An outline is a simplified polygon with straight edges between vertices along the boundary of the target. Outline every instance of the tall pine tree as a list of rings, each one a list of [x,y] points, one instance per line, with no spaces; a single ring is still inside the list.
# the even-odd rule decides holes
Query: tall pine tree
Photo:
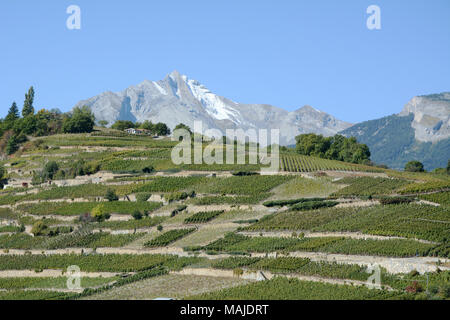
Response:
[[[10,108],[6,117],[5,120],[6,121],[10,123],[11,123],[18,119],[19,117],[19,111],[15,101],[13,103]]]
[[[33,87],[29,87],[31,88],[27,91],[29,92],[25,94],[25,99],[23,108],[22,112],[22,116],[25,118],[26,116],[34,114],[34,109],[33,105],[34,99],[34,89]]]

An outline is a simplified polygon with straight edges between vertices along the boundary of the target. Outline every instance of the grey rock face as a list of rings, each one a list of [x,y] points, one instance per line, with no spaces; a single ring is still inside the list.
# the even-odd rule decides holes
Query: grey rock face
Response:
[[[359,123],[341,132],[344,136],[355,136],[359,142],[367,144],[371,152],[371,158],[375,163],[385,164],[394,169],[403,169],[407,161],[416,160],[423,162],[427,170],[445,167],[450,156],[450,93],[445,93],[414,97],[407,103],[402,111],[398,114]]]
[[[157,81],[146,81],[117,93],[107,92],[86,100],[80,101],[76,106],[86,105],[91,107],[97,120],[106,120],[111,124],[118,120],[164,122],[172,129],[179,123],[184,123],[192,128],[194,121],[202,121],[204,130],[212,128],[219,129],[225,134],[225,129],[280,129],[280,143],[284,145],[295,143],[295,136],[304,133],[316,133],[331,136],[351,126],[351,124],[337,119],[307,105],[295,111],[291,112],[269,105],[251,104],[240,104],[213,93],[200,83],[174,71],[163,80]]]
[[[407,103],[402,111],[399,115],[404,116],[410,113],[414,113],[414,119],[412,126],[415,131],[415,136],[416,140],[424,142],[436,142],[450,137],[450,92],[445,92],[445,93],[422,96],[415,97]]]

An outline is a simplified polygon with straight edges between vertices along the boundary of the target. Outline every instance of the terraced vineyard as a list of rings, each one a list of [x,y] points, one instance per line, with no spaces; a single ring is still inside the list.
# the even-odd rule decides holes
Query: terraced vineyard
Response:
[[[189,229],[181,229],[171,230],[165,233],[146,243],[145,246],[150,247],[158,247],[165,246],[180,239],[190,233],[194,232],[195,231],[194,227]]]
[[[410,183],[406,180],[396,179],[381,178],[361,177],[356,178],[345,178],[337,182],[340,184],[349,184],[346,187],[333,194],[335,196],[361,196],[384,195],[393,193]]]
[[[446,191],[448,192],[442,192],[430,194],[422,195],[421,194],[420,199],[436,203],[443,205],[450,205],[450,191]]]
[[[434,182],[418,183],[413,183],[408,185],[400,190],[400,193],[405,194],[418,194],[426,192],[447,191],[450,189],[450,181],[432,181]]]
[[[199,212],[194,215],[190,217],[185,219],[184,221],[186,224],[193,223],[205,223],[215,218],[221,214],[225,212],[223,211],[210,211],[208,212]]]
[[[260,237],[250,238],[243,236],[229,234],[224,238],[210,244],[202,249],[207,251],[211,251],[244,254],[248,254],[254,252],[260,253],[305,251],[335,253],[340,254],[359,255],[364,254],[385,256],[392,257],[411,257],[417,254],[425,255],[436,246],[435,245],[422,243],[410,240],[371,240],[349,239],[335,237],[313,238],[295,239],[297,238],[280,238]]]
[[[302,231],[307,230],[319,232],[359,232],[373,235],[392,236],[396,236],[408,238],[415,238],[438,242],[446,240],[450,231],[450,213],[448,208],[435,207],[427,205],[410,204],[402,205],[375,206],[367,208],[334,208],[320,209],[315,211],[298,213],[296,212],[283,212],[275,214],[261,220],[257,223],[247,227],[245,229],[251,231],[258,231],[263,230],[267,231],[280,230]]]
[[[121,234],[99,233],[91,233],[79,234],[75,233],[53,237],[49,239],[42,237],[33,237],[29,235],[20,233],[16,233],[11,235],[6,235],[0,236],[0,247],[4,249],[23,249],[27,250],[34,249],[46,249],[51,250],[69,248],[86,248],[109,247],[122,247],[142,237],[144,234]]]
[[[192,299],[219,300],[235,300],[239,299],[260,300],[313,300],[317,299],[332,300],[391,299],[407,299],[412,297],[405,293],[391,293],[384,291],[373,290],[363,287],[358,287],[326,284],[322,283],[308,282],[280,277],[271,280],[224,290],[217,292],[190,297]]]
[[[75,216],[91,212],[95,207],[99,206],[99,202],[92,202],[70,203],[65,202],[61,203],[42,202],[35,204],[22,204],[17,206],[17,210],[34,215],[38,215],[42,216],[49,215]],[[151,212],[161,207],[161,203],[157,202],[133,202],[131,203],[115,201],[113,202],[107,202],[101,203],[105,212],[119,214],[130,214],[130,211],[138,210],[144,212]]]
[[[377,168],[360,165],[351,164],[343,162],[307,156],[299,155],[286,154],[282,154],[280,159],[281,165],[281,170],[289,172],[303,172],[326,171],[328,170],[333,171],[355,171],[378,172],[383,172]]]
[[[290,150],[281,154],[281,173],[268,175],[259,173],[260,165],[210,165],[204,164],[174,165],[169,157],[174,143],[168,139],[132,136],[109,129],[100,129],[91,135],[60,135],[38,138],[2,164],[7,172],[8,186],[0,192],[0,299],[123,299],[168,297],[206,299],[448,299],[450,265],[448,179],[443,175],[405,173],[299,155]],[[367,289],[368,268],[375,264],[381,269],[382,284],[374,290]],[[82,274],[80,291],[69,289],[66,284],[70,266],[78,266]],[[35,176],[46,167],[56,168],[52,178],[43,182]],[[427,295],[420,288],[427,277],[432,287]],[[189,283],[190,290],[179,289],[179,283]]]

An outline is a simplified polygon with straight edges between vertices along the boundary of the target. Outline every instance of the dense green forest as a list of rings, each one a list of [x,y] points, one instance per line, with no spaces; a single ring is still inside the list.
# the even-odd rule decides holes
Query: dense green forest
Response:
[[[341,135],[337,135],[333,137],[325,137],[321,135],[311,134],[303,134],[296,137],[296,150],[299,154],[318,157],[333,160],[337,160],[351,163],[370,164],[370,156],[371,154],[369,149],[366,145],[358,143],[356,139],[352,137],[351,138],[347,138]]]

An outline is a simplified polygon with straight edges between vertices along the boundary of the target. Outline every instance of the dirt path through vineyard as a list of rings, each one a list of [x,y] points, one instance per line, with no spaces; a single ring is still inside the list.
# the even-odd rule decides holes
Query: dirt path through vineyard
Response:
[[[305,238],[310,238],[333,237],[342,237],[354,239],[360,239],[364,240],[368,239],[379,240],[391,240],[396,239],[409,240],[413,240],[421,243],[430,244],[438,244],[438,243],[426,240],[421,239],[409,238],[394,236],[381,236],[365,234],[358,232],[313,232],[298,230],[300,231],[292,231],[254,232],[239,232],[239,234],[251,237],[273,237],[288,238],[292,238],[294,233],[298,235],[303,233]]]

